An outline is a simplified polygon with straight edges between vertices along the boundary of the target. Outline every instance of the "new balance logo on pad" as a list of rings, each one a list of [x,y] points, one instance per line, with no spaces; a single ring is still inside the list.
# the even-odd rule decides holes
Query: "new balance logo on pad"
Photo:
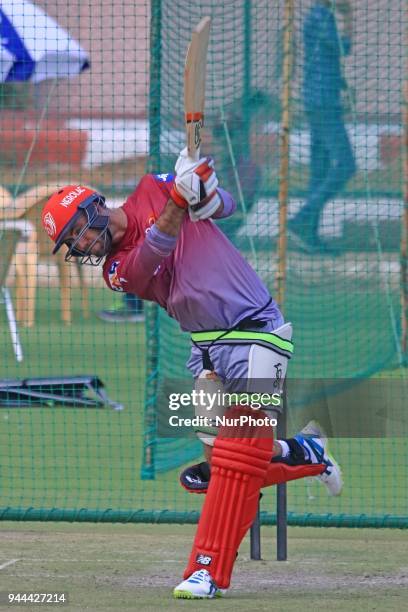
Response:
[[[211,564],[212,558],[211,556],[200,554],[198,554],[196,558],[196,563],[203,565],[208,566]]]

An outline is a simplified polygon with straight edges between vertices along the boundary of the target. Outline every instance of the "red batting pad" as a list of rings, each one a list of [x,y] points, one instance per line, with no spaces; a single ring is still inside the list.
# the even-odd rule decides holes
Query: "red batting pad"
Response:
[[[253,521],[257,512],[260,490],[271,462],[273,444],[272,431],[269,427],[270,437],[266,437],[264,431],[259,433],[265,437],[254,437],[254,428],[239,426],[239,437],[231,437],[231,426],[227,433],[222,426],[213,447],[211,466],[211,477],[188,564],[184,573],[184,579],[188,578],[195,570],[207,569],[219,588],[227,588],[230,583],[232,570],[240,543]],[[249,408],[234,407],[227,410],[226,418],[235,418],[253,413]],[[265,416],[257,410],[257,417]]]
[[[262,487],[265,487],[273,485],[280,484],[293,480],[306,477],[313,477],[322,473],[326,467],[324,464],[310,464],[291,466],[278,462],[269,464]]]

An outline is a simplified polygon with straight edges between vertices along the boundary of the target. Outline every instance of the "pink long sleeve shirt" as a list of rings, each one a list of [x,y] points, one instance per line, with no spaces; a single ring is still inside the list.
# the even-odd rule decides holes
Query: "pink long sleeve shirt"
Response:
[[[143,299],[155,302],[165,309],[170,316],[177,320],[183,330],[190,331],[225,329],[233,327],[242,319],[250,316],[269,302],[269,292],[254,270],[211,219],[193,223],[186,214],[178,237],[172,237],[158,230],[155,223],[166,205],[174,179],[171,175],[149,175],[144,176],[133,193],[128,198],[123,206],[128,222],[127,228],[122,240],[109,254],[103,266],[104,279],[109,288],[134,294]],[[256,320],[281,322],[282,318],[276,302],[272,301],[262,312],[255,316]],[[227,217],[234,212],[236,206],[231,194],[219,189],[225,207],[221,217]]]

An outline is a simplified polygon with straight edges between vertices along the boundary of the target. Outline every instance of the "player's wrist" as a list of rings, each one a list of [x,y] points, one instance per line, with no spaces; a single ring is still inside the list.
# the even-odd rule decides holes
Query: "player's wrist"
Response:
[[[174,184],[171,189],[170,194],[171,201],[179,208],[185,211],[188,209],[188,203],[186,199],[179,193],[175,184]]]

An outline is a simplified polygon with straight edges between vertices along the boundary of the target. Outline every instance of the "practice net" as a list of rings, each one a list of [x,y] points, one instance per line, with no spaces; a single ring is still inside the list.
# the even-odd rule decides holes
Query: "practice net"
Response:
[[[331,437],[330,448],[342,466],[346,485],[342,497],[331,499],[315,479],[289,484],[288,493],[289,521],[303,525],[408,526],[406,481],[408,473],[405,445],[408,429],[403,405],[407,390],[403,274],[407,191],[405,95],[408,12],[403,0],[363,0],[348,11],[325,2],[248,0],[180,2],[78,3],[38,2],[89,53],[90,67],[69,80],[62,75],[35,83],[28,77],[8,81],[5,66],[0,101],[4,138],[0,148],[2,179],[0,230],[2,238],[0,329],[4,346],[0,363],[0,444],[3,500],[0,517],[55,520],[196,521],[201,504],[201,497],[188,495],[178,485],[178,472],[190,461],[201,460],[201,445],[192,437],[163,435],[170,385],[178,380],[185,391],[193,386],[187,367],[190,339],[162,309],[143,303],[144,323],[130,301],[103,288],[99,270],[80,269],[49,258],[50,245],[39,226],[39,213],[46,198],[39,185],[51,193],[56,184],[86,184],[100,189],[110,205],[121,206],[145,172],[170,173],[185,141],[183,122],[183,63],[192,29],[204,14],[212,17],[208,60],[203,153],[213,155],[220,183],[238,201],[235,215],[218,223],[281,303],[286,320],[293,322],[295,354],[289,368],[286,429],[291,436],[311,417],[320,419]],[[265,490],[262,505],[264,522],[274,522],[275,490]],[[20,336],[23,359],[19,361],[16,330]],[[311,213],[297,215],[307,203]],[[288,216],[278,216],[286,204]],[[279,245],[279,231],[287,240]]]

